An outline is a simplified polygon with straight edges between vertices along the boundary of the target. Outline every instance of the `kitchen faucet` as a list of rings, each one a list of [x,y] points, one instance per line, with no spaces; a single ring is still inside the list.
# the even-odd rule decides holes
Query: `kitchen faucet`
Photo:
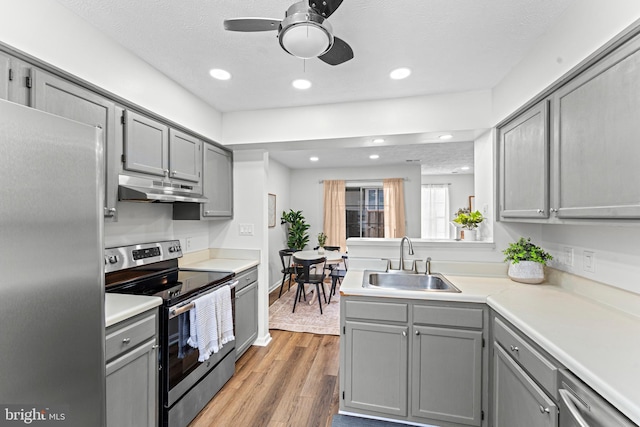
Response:
[[[400,253],[399,270],[404,270],[404,244],[405,240],[408,242],[409,246],[409,255],[414,255],[414,251],[413,249],[411,240],[406,236],[405,236],[401,239],[400,248]]]
[[[425,274],[427,275],[431,275],[431,257],[427,257],[426,262],[426,267]]]

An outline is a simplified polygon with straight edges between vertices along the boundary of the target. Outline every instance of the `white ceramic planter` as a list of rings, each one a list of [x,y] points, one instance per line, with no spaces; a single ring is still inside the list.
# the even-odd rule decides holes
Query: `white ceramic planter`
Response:
[[[477,237],[477,229],[472,229],[474,230],[464,228],[463,231],[463,240],[466,241],[476,241]]]
[[[517,264],[509,263],[508,275],[511,280],[518,282],[530,284],[538,284],[544,282],[544,266],[543,264],[531,261],[521,261]]]

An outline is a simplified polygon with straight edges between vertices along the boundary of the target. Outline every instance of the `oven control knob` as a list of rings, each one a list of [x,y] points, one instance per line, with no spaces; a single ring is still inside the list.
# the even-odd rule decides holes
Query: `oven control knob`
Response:
[[[169,252],[171,253],[175,252],[175,246],[170,246],[168,249]]]
[[[114,264],[118,262],[118,258],[117,255],[113,255],[108,257],[108,261],[110,264]]]

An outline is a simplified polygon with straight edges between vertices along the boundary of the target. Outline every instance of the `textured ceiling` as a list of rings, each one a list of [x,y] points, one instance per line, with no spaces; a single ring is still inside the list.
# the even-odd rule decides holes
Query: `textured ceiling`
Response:
[[[346,0],[330,18],[334,34],[349,43],[355,54],[354,60],[332,67],[317,59],[303,60],[288,55],[279,46],[275,32],[244,33],[224,31],[224,18],[261,17],[281,19],[293,0],[180,0],[57,0],[139,57],[221,112],[313,105],[489,89],[495,86],[525,54],[573,0]],[[323,160],[312,165],[308,161],[308,156],[333,157],[332,167],[371,165],[368,155],[377,150],[382,157],[376,164],[403,163],[408,159],[419,159],[424,173],[452,173],[469,164],[468,150],[459,145],[437,144],[429,148],[415,140],[390,147],[350,149],[350,145],[326,148],[326,140],[313,147],[291,144],[283,150],[267,147],[274,158],[291,167],[326,167]],[[413,69],[410,78],[398,81],[389,80],[389,72],[399,66]],[[208,73],[211,68],[224,68],[233,75],[230,81],[213,80]],[[296,91],[290,83],[297,78],[309,79],[313,85],[308,91]],[[472,141],[472,138],[454,138],[453,142]]]

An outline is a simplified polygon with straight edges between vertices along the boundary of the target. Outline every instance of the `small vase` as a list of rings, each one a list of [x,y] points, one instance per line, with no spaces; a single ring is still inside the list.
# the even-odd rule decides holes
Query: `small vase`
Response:
[[[323,254],[325,253],[325,248],[322,246],[321,245],[318,249],[318,254],[322,255]]]
[[[531,261],[520,261],[519,263],[513,264],[514,263],[509,264],[508,272],[508,276],[511,280],[522,283],[533,284],[538,284],[544,282],[544,266],[543,264]]]

